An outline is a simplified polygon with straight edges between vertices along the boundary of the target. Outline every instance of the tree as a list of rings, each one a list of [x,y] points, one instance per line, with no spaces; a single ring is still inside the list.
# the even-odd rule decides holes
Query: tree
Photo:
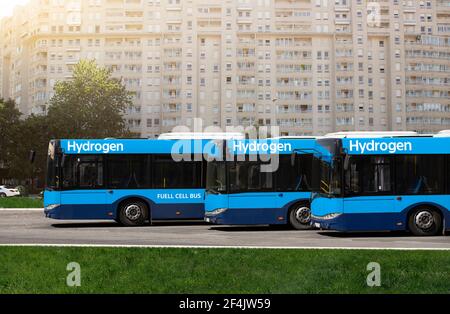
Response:
[[[94,61],[82,60],[73,68],[73,79],[68,81],[57,82],[54,89],[55,93],[49,103],[48,118],[48,122],[50,126],[50,133],[53,138],[95,138],[118,137],[130,136],[123,117],[123,113],[132,104],[130,91],[129,93],[119,80],[111,77],[111,71],[97,66]]]
[[[8,100],[0,99],[0,178],[7,178],[10,176],[9,171],[11,165],[12,155],[12,150],[16,144],[15,143],[16,140],[14,136],[19,130],[21,112],[17,108],[15,102],[12,100]]]
[[[69,81],[59,82],[55,85],[55,93],[49,102],[48,115],[31,115],[24,120],[19,120],[20,112],[15,107],[12,101],[6,102],[0,101],[0,135],[7,134],[0,139],[0,166],[2,160],[8,160],[8,177],[21,180],[26,179],[37,178],[43,183],[45,175],[47,153],[49,140],[53,139],[74,138],[85,138],[128,137],[132,135],[128,130],[123,115],[124,111],[132,104],[130,94],[119,80],[112,78],[109,70],[97,66],[94,61],[80,61],[73,69],[73,79]],[[31,164],[29,160],[30,150],[36,151],[35,163]]]
[[[48,118],[45,116],[30,115],[27,119],[19,122],[19,126],[16,133],[13,136],[14,142],[18,144],[11,147],[11,160],[9,172],[12,178],[21,180],[38,178],[42,184],[43,183],[45,172],[47,152],[49,139],[50,139]],[[36,152],[36,156],[34,164],[30,163],[29,157],[31,149]]]

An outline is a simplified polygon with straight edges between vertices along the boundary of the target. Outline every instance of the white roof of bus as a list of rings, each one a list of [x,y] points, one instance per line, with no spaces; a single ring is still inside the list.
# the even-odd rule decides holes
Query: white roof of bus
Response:
[[[340,132],[328,133],[323,137],[332,138],[373,138],[394,137],[410,137],[419,136],[418,132],[410,131],[350,131],[348,132]]]
[[[275,137],[269,139],[315,139],[319,137],[317,136],[278,136],[280,137]]]
[[[450,137],[450,130],[443,130],[441,131],[440,131],[436,134],[433,135],[433,137]]]
[[[212,139],[210,140],[219,139],[245,139],[245,135],[241,133],[237,132],[232,132],[228,133],[224,132],[185,132],[187,133],[179,132],[174,132],[172,133],[164,133],[159,135],[158,139]]]

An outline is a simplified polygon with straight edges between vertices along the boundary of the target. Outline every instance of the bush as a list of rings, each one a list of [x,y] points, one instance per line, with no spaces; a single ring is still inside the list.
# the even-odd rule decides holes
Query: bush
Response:
[[[29,196],[29,192],[27,188],[25,186],[21,185],[17,186],[16,189],[18,189],[20,193],[20,196]]]

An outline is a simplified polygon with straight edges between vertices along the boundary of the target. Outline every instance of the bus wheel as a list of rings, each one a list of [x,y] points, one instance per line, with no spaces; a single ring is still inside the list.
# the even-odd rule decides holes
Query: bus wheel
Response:
[[[308,204],[302,203],[293,206],[289,212],[289,224],[295,229],[299,230],[303,230],[310,229],[311,227],[310,223],[311,219],[311,211]]]
[[[426,206],[422,206],[413,210],[410,215],[408,221],[409,230],[416,236],[432,236],[437,235],[440,231],[442,226],[442,220],[441,216],[437,210],[431,207]]]
[[[121,205],[120,209],[119,218],[121,223],[126,226],[139,226],[143,225],[148,218],[148,209],[147,205],[143,202],[138,200],[129,200],[131,201],[126,201]]]

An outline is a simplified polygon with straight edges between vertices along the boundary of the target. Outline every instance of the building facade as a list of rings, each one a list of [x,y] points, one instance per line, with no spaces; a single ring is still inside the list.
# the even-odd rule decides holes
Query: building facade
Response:
[[[126,119],[132,131],[141,133],[143,137],[153,137],[178,125],[192,126],[194,117],[201,117],[206,125],[226,126],[237,125],[278,125],[283,135],[318,135],[333,131],[364,130],[413,130],[431,132],[450,128],[450,0],[413,1],[391,0],[382,1],[348,0],[31,0],[27,6],[17,8],[12,17],[4,18],[0,25],[0,96],[15,99],[24,113],[44,113],[56,81],[70,79],[72,66],[80,59],[95,59],[98,64],[110,68],[115,77],[120,77],[134,96],[134,105],[127,110]]]

